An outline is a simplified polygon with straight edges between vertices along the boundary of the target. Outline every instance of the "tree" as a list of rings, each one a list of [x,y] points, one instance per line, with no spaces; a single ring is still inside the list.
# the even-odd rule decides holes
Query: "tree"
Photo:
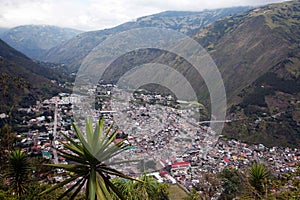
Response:
[[[38,182],[32,182],[28,188],[28,189],[26,193],[26,196],[23,197],[22,200],[45,200],[43,199],[52,200],[56,200],[65,192],[64,188],[60,188],[55,191],[55,193],[49,193],[41,195],[38,195],[45,190],[50,188],[51,186],[45,184],[41,184]],[[82,200],[86,199],[84,195],[85,194],[81,194],[76,196],[75,200]],[[68,197],[68,195],[63,198],[63,200],[65,200],[70,199],[71,193]]]
[[[128,179],[136,180],[111,167],[111,166],[124,163],[126,161],[115,162],[111,159],[125,150],[126,146],[123,140],[115,144],[114,143],[117,133],[117,129],[113,129],[113,123],[105,132],[103,131],[104,125],[104,117],[96,125],[95,129],[93,131],[92,120],[88,119],[86,123],[86,137],[73,122],[72,125],[76,135],[80,141],[80,143],[76,143],[72,138],[64,134],[62,134],[68,142],[64,144],[64,148],[68,151],[56,149],[60,154],[73,164],[47,164],[50,166],[64,170],[69,173],[68,178],[49,189],[41,193],[42,194],[49,192],[62,187],[65,185],[73,182],[72,186],[63,193],[61,197],[65,196],[73,191],[71,198],[74,198],[83,188],[86,183],[86,191],[85,189],[86,198],[91,200],[98,199],[104,200],[107,199],[112,199],[112,194],[115,193],[120,199],[124,199],[117,187],[113,185],[110,179],[110,176],[117,176]]]
[[[120,191],[125,198],[125,199],[130,200],[168,200],[169,198],[169,186],[165,184],[159,183],[155,178],[148,176],[144,173],[140,179],[142,181],[129,180],[118,178],[114,180],[114,184]],[[114,199],[119,199],[115,197]]]
[[[23,79],[22,77],[18,76],[12,76],[6,72],[2,72],[0,75],[0,92],[2,92],[2,97],[0,98],[3,98],[5,103],[4,104],[0,104],[0,110],[8,114],[8,118],[5,121],[11,125],[12,125],[12,122],[13,118],[12,114],[16,107],[21,101],[21,97],[22,97],[26,94],[25,90],[30,88],[30,83]]]
[[[16,136],[12,131],[11,127],[7,124],[4,124],[0,129],[0,174],[2,170],[2,166],[4,167],[5,162],[8,160],[8,152],[12,150],[17,137]]]
[[[250,167],[249,172],[249,182],[250,184],[255,190],[259,195],[261,195],[265,194],[266,180],[267,179],[269,175],[269,171],[267,167],[266,166],[262,164],[255,163]]]
[[[4,124],[0,129],[0,133],[1,147],[3,149],[10,151],[13,149],[13,146],[15,142],[17,137],[16,138],[16,134],[13,133],[12,129],[8,124]]]
[[[150,176],[148,176],[145,174],[144,173],[140,179],[143,182],[135,182],[134,187],[136,188],[134,188],[137,192],[139,194],[139,198],[137,199],[144,200],[156,200],[161,199],[160,196],[164,197],[165,195],[163,194],[168,192],[168,190],[160,190],[163,189],[157,181],[156,179]]]
[[[10,184],[12,187],[15,193],[17,194],[18,198],[21,198],[25,193],[30,170],[31,170],[28,159],[27,155],[20,150],[19,149],[12,152],[9,157],[9,163],[7,176],[10,180]]]
[[[242,174],[237,170],[236,169],[227,167],[220,173],[220,178],[222,182],[222,185],[223,191],[220,197],[220,199],[228,200],[226,199],[232,199],[242,192],[242,185],[243,181]]]

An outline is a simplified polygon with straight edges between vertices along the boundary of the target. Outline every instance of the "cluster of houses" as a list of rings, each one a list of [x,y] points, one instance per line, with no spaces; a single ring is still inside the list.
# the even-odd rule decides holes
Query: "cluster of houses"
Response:
[[[62,150],[63,146],[58,140],[53,141],[54,137],[54,119],[55,109],[57,109],[57,132],[62,132],[71,136],[73,132],[71,129],[72,114],[72,103],[74,103],[74,98],[69,96],[69,94],[61,93],[58,97],[54,97],[50,99],[47,99],[42,102],[37,101],[37,104],[29,108],[20,108],[18,111],[23,118],[19,125],[18,140],[17,145],[19,146],[31,156],[42,156],[47,159],[53,159],[53,146]],[[64,162],[66,160],[60,156],[59,160]],[[62,139],[59,133],[57,139]]]
[[[252,163],[257,161],[265,163],[273,173],[279,176],[284,173],[295,171],[300,161],[300,150],[296,149],[275,147],[268,148],[261,144],[257,145],[251,145],[233,140],[227,140],[208,134],[211,130],[207,127],[197,124],[197,106],[186,104],[180,107],[176,106],[166,106],[166,104],[175,105],[171,96],[163,97],[159,95],[154,96],[139,94],[135,97],[125,92],[117,91],[114,99],[106,98],[107,102],[101,102],[101,109],[93,112],[96,119],[103,115],[110,123],[113,119],[120,128],[119,133],[125,137],[130,147],[116,159],[149,160],[155,161],[156,167],[151,174],[159,181],[173,184],[178,183],[188,189],[198,184],[203,173],[218,173],[226,167],[231,167],[244,170]],[[53,146],[63,150],[64,139],[58,134],[54,137],[54,127],[57,127],[57,133],[62,132],[70,136],[74,137],[71,125],[73,114],[73,103],[80,107],[80,101],[84,101],[84,97],[62,94],[38,103],[34,107],[18,109],[24,116],[20,124],[20,128],[18,144],[31,156],[41,156],[47,159],[61,163],[68,164],[67,160],[60,156],[54,158]],[[121,167],[129,175],[136,176],[142,173],[136,168],[136,164]],[[54,180],[59,181],[65,178],[57,175]],[[155,103],[147,104],[151,99],[155,99]],[[107,96],[107,91],[99,94]],[[113,87],[108,87],[110,92]]]
[[[176,182],[182,184],[185,188],[190,188],[198,184],[204,173],[211,173],[216,174],[222,171],[226,166],[245,171],[253,162],[260,162],[265,164],[275,175],[279,176],[284,173],[293,172],[297,169],[300,162],[300,150],[296,149],[275,147],[267,148],[263,144],[251,145],[233,140],[227,140],[212,134],[210,128],[206,126],[198,126],[196,114],[198,112],[197,108],[185,103],[183,110],[178,103],[176,106],[166,106],[166,102],[170,102],[171,96],[165,97],[158,95],[131,94],[125,91],[116,90],[114,101],[106,105],[106,109],[113,109],[117,111],[113,117],[118,123],[121,129],[128,134],[128,142],[135,147],[131,149],[130,156],[125,158],[140,159],[153,159],[157,164],[157,169],[161,172],[155,176],[158,180],[170,183]],[[126,168],[132,173],[136,170],[131,166]],[[155,99],[156,103],[152,102],[147,104],[143,102],[150,102],[151,99]]]
[[[193,147],[198,148],[205,148],[205,146],[211,145],[210,135],[205,133],[209,132],[207,127],[203,127],[197,124],[197,117],[198,107],[194,105],[186,103],[178,109],[173,107],[161,105],[161,102],[168,102],[171,96],[163,97],[159,95],[154,95],[153,99],[158,99],[158,104],[145,104],[140,102],[146,102],[151,99],[150,95],[139,95],[138,100],[130,97],[130,93],[123,91],[118,91],[118,92],[122,98],[118,98],[118,95],[115,95],[114,101],[110,103],[111,105],[105,107],[117,111],[112,117],[122,131],[128,134],[128,140],[130,144],[136,147],[134,151],[137,157],[150,157],[157,161],[171,157],[175,158],[179,155],[183,154],[186,150]]]
[[[164,170],[171,174],[175,178],[177,182],[183,185],[187,188],[191,188],[197,185],[199,181],[205,173],[217,174],[222,171],[226,167],[231,167],[239,170],[246,171],[252,163],[257,162],[265,164],[272,173],[274,175],[280,177],[282,174],[294,172],[299,169],[300,157],[300,149],[283,148],[277,147],[268,148],[261,144],[257,145],[250,145],[234,140],[227,140],[220,138],[213,148],[209,151],[205,157],[201,157],[201,149],[192,149],[186,152],[187,153],[174,159],[168,159],[162,162],[165,164]]]

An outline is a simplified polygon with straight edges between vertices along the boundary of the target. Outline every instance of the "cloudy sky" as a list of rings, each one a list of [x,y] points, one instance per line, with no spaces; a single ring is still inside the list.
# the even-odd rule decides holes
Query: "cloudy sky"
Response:
[[[112,27],[125,22],[133,20],[139,17],[164,11],[169,10],[176,10],[199,11],[206,9],[226,7],[252,5],[259,5],[285,1],[283,0],[0,0],[0,27],[12,27],[27,24],[47,24],[65,27],[69,27],[84,30],[94,30]]]

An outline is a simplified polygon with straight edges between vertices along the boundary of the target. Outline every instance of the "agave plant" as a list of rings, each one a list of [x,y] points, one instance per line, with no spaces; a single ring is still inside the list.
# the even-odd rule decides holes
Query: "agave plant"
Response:
[[[128,161],[113,162],[111,158],[112,158],[124,151],[126,146],[124,140],[114,143],[114,141],[117,135],[117,128],[113,129],[113,124],[109,126],[107,130],[103,132],[104,122],[103,117],[96,125],[95,129],[93,131],[92,120],[88,119],[86,123],[86,131],[85,136],[81,131],[73,122],[72,125],[76,135],[80,141],[80,143],[75,142],[72,138],[64,134],[63,135],[68,142],[64,144],[65,151],[57,149],[61,156],[69,160],[71,164],[48,164],[52,167],[62,169],[69,173],[69,178],[57,184],[51,188],[40,194],[42,194],[50,192],[72,182],[72,186],[63,193],[60,198],[64,197],[72,192],[71,199],[75,198],[78,193],[86,186],[86,198],[91,200],[98,199],[112,199],[113,193],[123,200],[124,198],[117,188],[112,183],[110,179],[111,176],[115,176],[135,180],[134,178],[130,177],[115,169],[111,166],[123,163]]]
[[[19,149],[18,149],[10,153],[9,159],[9,163],[7,177],[10,178],[10,182],[11,186],[16,194],[17,194],[18,198],[25,194],[30,170],[31,170],[28,158],[26,154]]]
[[[250,168],[250,174],[249,181],[252,187],[260,194],[264,194],[265,191],[264,190],[266,179],[267,179],[269,175],[269,171],[266,166],[262,164],[254,163]]]

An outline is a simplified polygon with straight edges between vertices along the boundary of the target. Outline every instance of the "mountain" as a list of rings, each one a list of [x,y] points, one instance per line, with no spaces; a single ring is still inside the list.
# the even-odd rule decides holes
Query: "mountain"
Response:
[[[300,92],[299,87],[300,64],[299,60],[300,52],[300,38],[299,1],[292,1],[279,4],[273,4],[259,8],[240,14],[220,19],[197,32],[193,36],[209,53],[214,60],[222,76],[226,90],[228,105],[228,116],[233,122],[227,124],[224,130],[224,135],[252,143],[263,143],[269,146],[297,146],[300,141],[300,117],[299,102]],[[200,100],[209,110],[210,104],[209,94],[206,85],[201,77],[199,77],[193,67],[183,59],[174,54],[155,49],[148,49],[130,52],[116,59],[106,70],[103,76],[105,82],[116,82],[120,78],[142,82],[146,75],[159,78],[161,74],[157,73],[149,75],[147,71],[143,70],[125,75],[131,68],[147,63],[159,63],[164,65],[171,66],[187,78]],[[180,88],[183,83],[181,79],[176,78],[176,74],[169,72],[163,76],[164,83],[174,83],[175,88]],[[92,67],[85,72],[88,78],[97,75]],[[180,90],[184,95],[184,89]],[[205,121],[205,117],[200,120]]]
[[[215,61],[222,75],[225,85],[230,108],[228,117],[237,120],[226,126],[225,133],[230,137],[237,138],[248,142],[257,143],[262,143],[269,145],[298,146],[300,141],[300,112],[299,108],[300,86],[300,82],[299,78],[300,72],[300,1],[291,1],[278,4],[273,4],[252,10],[252,11],[219,20],[207,27],[201,30],[195,35],[195,39],[207,49]]]
[[[0,35],[7,31],[8,29],[9,28],[0,27]]]
[[[0,38],[14,48],[23,53],[29,57],[33,59],[39,59],[40,55],[44,52],[70,39],[83,31],[67,28],[63,28],[54,26],[44,25],[23,25],[25,26],[20,26],[10,29],[5,32],[1,34]]]
[[[4,42],[5,41],[0,40],[0,96],[1,94],[0,103],[0,113],[11,113],[16,107],[23,106],[28,106],[32,104],[37,100],[47,97],[51,97],[59,92],[63,91],[54,80],[59,80],[60,76],[52,70],[39,65],[21,53],[17,51]]]
[[[228,136],[253,143],[262,143],[269,146],[275,146],[273,145],[284,146],[299,147],[300,137],[300,101],[300,80],[299,76],[300,72],[300,54],[299,51],[289,55],[285,60],[284,60],[273,67],[266,73],[260,77],[253,83],[244,89],[238,94],[239,101],[230,106],[230,117],[241,120],[233,122],[227,126],[225,130]]]
[[[102,30],[83,33],[53,48],[48,51],[41,57],[40,57],[42,61],[57,63],[63,63],[69,68],[70,72],[77,71],[84,57],[95,47],[100,43],[106,39],[109,35],[117,33],[135,28],[152,27],[158,27],[171,29],[179,31],[183,33],[191,35],[199,30],[199,29],[212,22],[223,17],[236,14],[250,9],[250,7],[236,7],[234,8],[230,8],[211,10],[207,10],[200,12],[191,12],[169,11],[157,14],[139,18],[134,22],[128,22],[113,28],[109,29]]]

